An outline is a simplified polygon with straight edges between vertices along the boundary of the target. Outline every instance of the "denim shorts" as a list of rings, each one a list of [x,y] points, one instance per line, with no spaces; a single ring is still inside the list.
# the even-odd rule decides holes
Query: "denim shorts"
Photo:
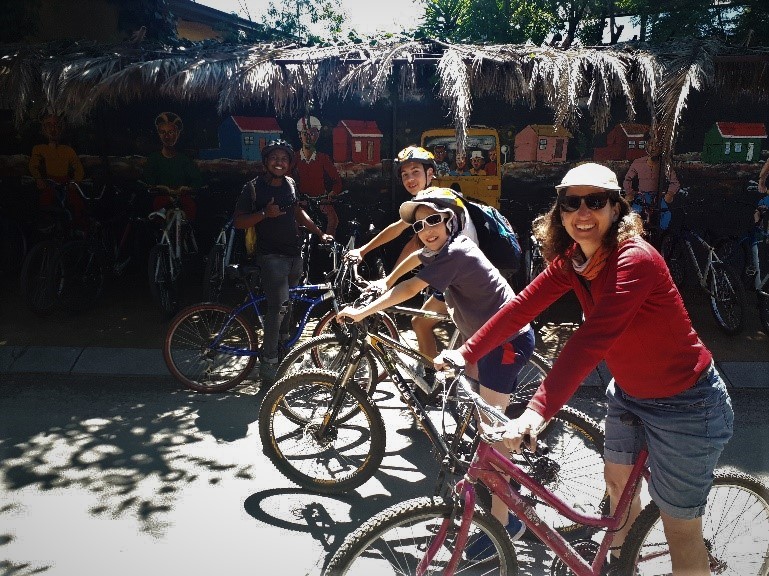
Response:
[[[650,471],[649,494],[660,509],[675,518],[692,519],[703,515],[715,468],[720,455],[733,432],[733,413],[730,399],[723,381],[712,363],[692,387],[674,396],[663,398],[639,399],[626,394],[612,380],[607,389],[607,415],[605,431],[605,461],[618,464],[632,465],[639,451],[644,445],[648,446]]]
[[[529,328],[529,330],[525,331],[491,351],[477,362],[478,368],[479,380],[484,387],[502,393],[512,393],[516,388],[518,375],[523,366],[527,363],[533,352],[535,345],[535,338],[533,329]]]

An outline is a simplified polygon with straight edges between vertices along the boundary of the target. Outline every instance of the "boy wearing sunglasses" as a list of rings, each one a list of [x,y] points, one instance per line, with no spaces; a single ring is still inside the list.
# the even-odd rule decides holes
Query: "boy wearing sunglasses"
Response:
[[[452,194],[451,189],[431,188],[401,206],[399,212],[401,219],[409,225],[425,246],[408,256],[384,281],[389,290],[362,308],[346,307],[339,314],[340,319],[346,317],[356,322],[376,312],[406,301],[429,286],[443,293],[449,314],[462,335],[467,337],[473,334],[516,295],[511,287],[473,241],[460,233],[461,207],[451,208],[442,204],[447,194]],[[487,402],[504,410],[517,384],[517,377],[521,367],[527,363],[534,349],[535,339],[533,329],[527,323],[474,363],[466,366],[467,373],[481,382],[480,394]],[[492,502],[492,513],[507,529],[512,539],[517,540],[526,528],[516,517],[510,514],[502,502],[495,498]],[[469,556],[476,557],[491,554],[494,548],[485,534],[471,543],[466,552]],[[404,269],[409,270],[416,268],[421,263],[422,267],[416,275],[396,284]]]
[[[405,189],[414,197],[428,188],[436,173],[436,162],[432,153],[421,147],[413,145],[407,147],[399,152],[396,159],[397,172]],[[389,225],[366,244],[358,249],[350,250],[347,257],[359,262],[368,252],[397,238],[410,228],[409,223],[402,218]],[[414,317],[411,322],[418,344],[419,351],[433,359],[438,353],[437,343],[433,330],[439,321],[427,318]],[[395,263],[394,272],[412,254],[423,247],[419,234],[415,234],[405,245]],[[477,245],[477,233],[464,207],[458,221],[459,232],[468,237]],[[443,314],[448,311],[440,293],[433,292],[423,305],[421,309]],[[401,274],[405,274],[420,263],[412,260],[414,264],[409,268],[401,268]],[[436,374],[429,370],[425,378],[432,383]],[[384,288],[379,280],[379,287]]]
[[[697,335],[663,258],[643,237],[642,221],[622,196],[614,171],[593,162],[572,168],[556,188],[559,196],[549,211],[534,221],[534,232],[550,265],[458,350],[446,351],[435,360],[439,369],[447,356],[459,364],[478,361],[570,290],[577,295],[586,320],[569,339],[522,416],[508,424],[504,442],[509,449],[518,452],[524,436],[529,434],[534,445],[537,430],[568,401],[585,377],[603,359],[614,377],[607,387],[607,415],[605,427],[605,476],[613,512],[629,476],[640,446],[648,445],[651,474],[648,493],[658,506],[671,554],[673,574],[710,575],[701,521],[718,458],[733,432],[733,413],[728,392],[713,364],[712,356]],[[612,543],[614,556],[641,509],[640,495],[636,493],[628,517]]]

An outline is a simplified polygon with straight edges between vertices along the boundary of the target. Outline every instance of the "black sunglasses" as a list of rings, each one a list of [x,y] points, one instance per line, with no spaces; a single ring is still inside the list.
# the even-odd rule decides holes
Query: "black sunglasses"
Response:
[[[418,220],[411,224],[411,226],[415,233],[421,232],[426,226],[433,227],[445,221],[445,218],[442,214],[436,213],[428,216],[422,220]]]
[[[570,195],[562,195],[559,199],[560,209],[565,212],[574,212],[579,210],[583,199],[589,210],[599,210],[605,207],[610,197],[610,191],[602,191],[582,196]]]

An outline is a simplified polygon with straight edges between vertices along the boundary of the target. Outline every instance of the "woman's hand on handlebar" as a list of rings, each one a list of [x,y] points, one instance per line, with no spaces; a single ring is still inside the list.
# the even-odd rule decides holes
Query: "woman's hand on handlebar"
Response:
[[[537,438],[546,424],[546,420],[539,414],[530,408],[526,408],[523,414],[518,418],[507,423],[503,437],[503,442],[506,448],[512,452],[516,453],[520,453],[522,444],[526,438],[528,441],[528,447],[531,452],[536,451]]]
[[[353,248],[348,251],[345,255],[345,259],[352,262],[358,262],[362,261],[363,257],[360,249]]]
[[[379,296],[385,293],[389,289],[387,285],[386,279],[378,279],[369,282],[367,286],[365,287],[364,292],[368,294],[369,293]]]
[[[441,371],[447,368],[461,368],[465,366],[466,362],[464,358],[458,350],[443,350],[433,360],[434,366],[437,371]]]

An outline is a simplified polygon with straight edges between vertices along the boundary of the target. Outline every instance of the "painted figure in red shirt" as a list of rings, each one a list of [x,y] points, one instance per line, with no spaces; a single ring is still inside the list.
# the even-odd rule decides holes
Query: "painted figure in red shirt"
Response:
[[[304,116],[297,121],[297,128],[301,143],[301,149],[295,152],[295,174],[299,193],[312,197],[322,196],[328,193],[333,196],[341,193],[343,184],[342,180],[330,156],[316,150],[316,144],[320,134],[321,122],[314,116]],[[338,215],[333,204],[323,204],[321,210],[327,218],[327,223],[325,233],[335,236],[339,221]]]
[[[559,196],[550,210],[535,220],[534,230],[549,266],[456,351],[445,352],[435,360],[436,368],[443,368],[446,356],[462,364],[476,362],[570,290],[576,293],[586,319],[565,344],[548,375],[520,418],[511,422],[504,435],[508,449],[519,451],[524,434],[530,434],[536,442],[536,432],[571,397],[585,377],[603,359],[614,378],[608,385],[604,473],[613,510],[625,485],[640,445],[648,445],[651,473],[648,492],[658,506],[671,553],[672,571],[675,575],[710,575],[701,522],[717,459],[732,434],[733,413],[726,387],[713,365],[712,356],[697,335],[662,256],[642,238],[642,221],[622,196],[614,171],[593,162],[572,168],[556,188]],[[612,544],[620,546],[640,509],[640,496],[636,493],[630,515]]]

